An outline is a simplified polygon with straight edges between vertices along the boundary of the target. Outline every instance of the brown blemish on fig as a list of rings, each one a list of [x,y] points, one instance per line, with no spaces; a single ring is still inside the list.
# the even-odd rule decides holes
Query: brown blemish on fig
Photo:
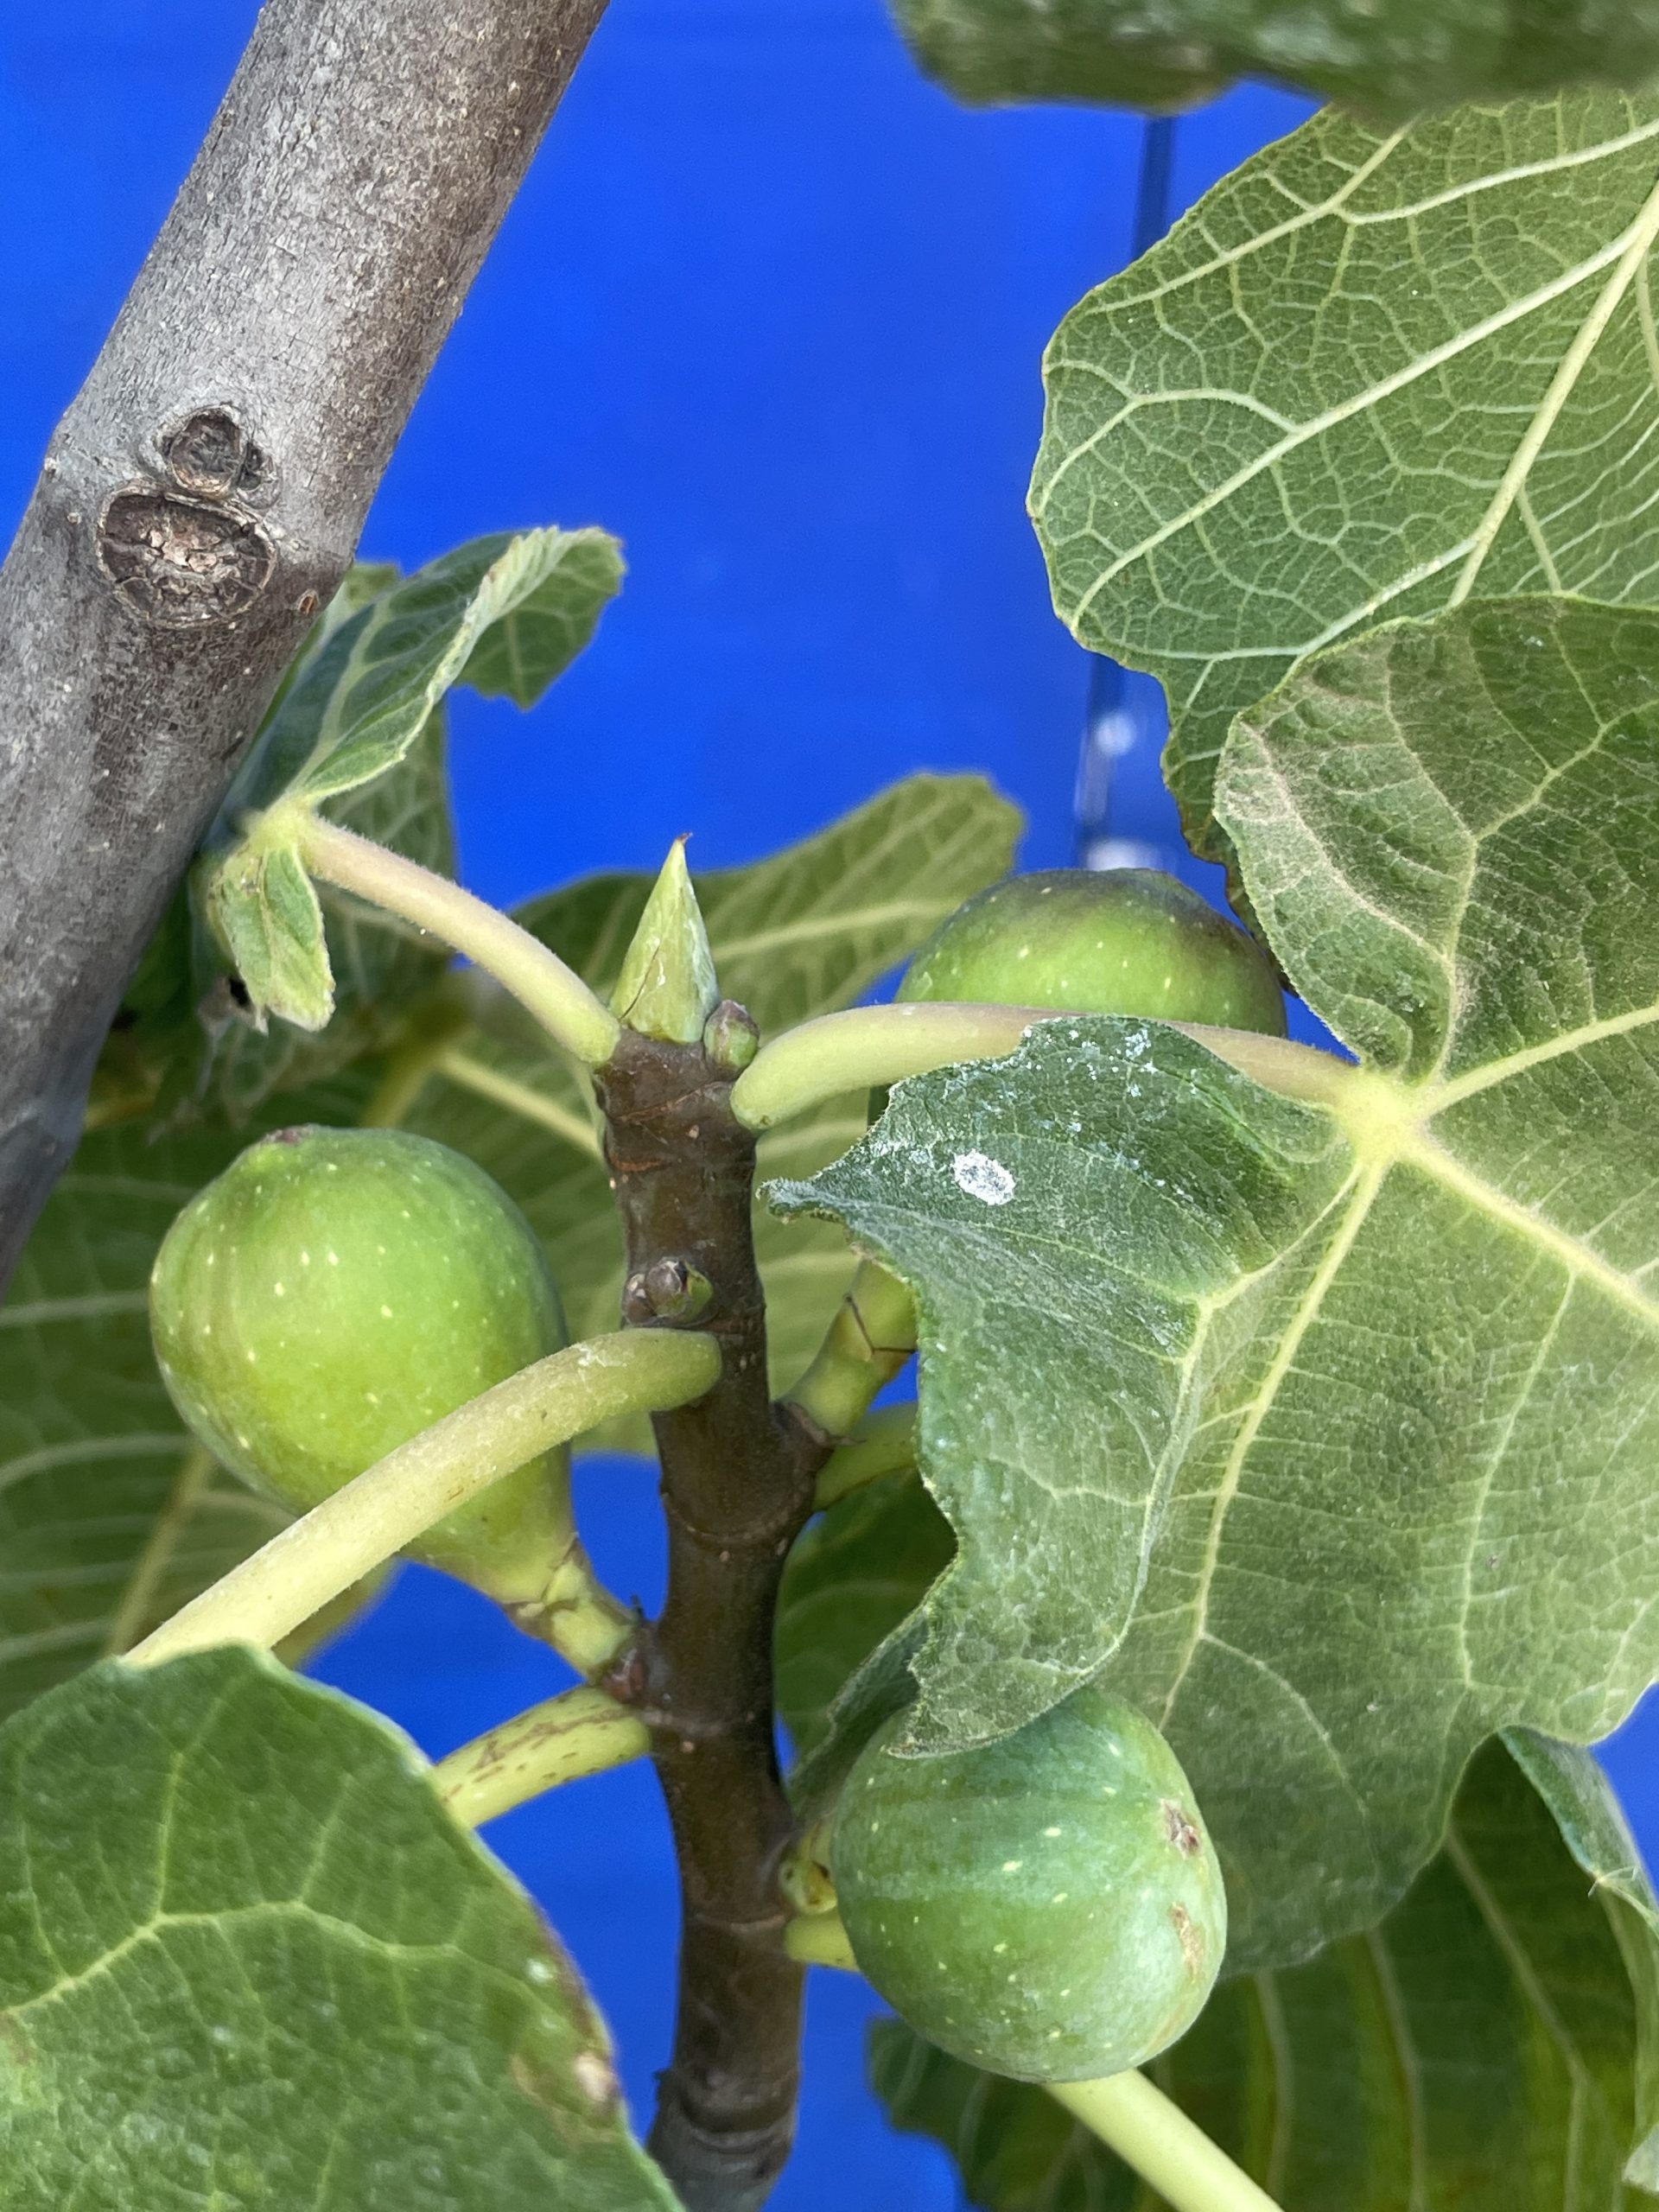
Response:
[[[1195,1924],[1184,1907],[1178,1904],[1171,1907],[1171,1916],[1187,1969],[1195,1979],[1201,1976],[1205,1968],[1205,1942],[1202,1930]]]
[[[1194,1857],[1202,1848],[1202,1839],[1198,1830],[1183,1807],[1173,1800],[1163,1799],[1161,1806],[1166,1838],[1185,1858]]]

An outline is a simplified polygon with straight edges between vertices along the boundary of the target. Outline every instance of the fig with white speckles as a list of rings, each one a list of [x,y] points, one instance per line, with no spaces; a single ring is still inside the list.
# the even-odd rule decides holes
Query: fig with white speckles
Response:
[[[1225,1950],[1226,1906],[1220,1870],[1188,1783],[1172,1751],[1147,1719],[1088,1685],[1020,1730],[990,1745],[928,1759],[897,1756],[907,1720],[899,1714],[872,1738],[851,1770],[836,1810],[829,1853],[840,1913],[860,1969],[912,2027],[951,2054],[997,2073],[1037,2082],[1090,2079],[1140,2065],[1186,2031],[1206,2001]]]
[[[945,920],[917,954],[896,995],[903,1001],[961,1001],[1185,1021],[1284,1034],[1283,998],[1268,959],[1255,942],[1176,879],[1154,871],[1064,869],[1012,876],[971,899]]]
[[[150,1319],[160,1368],[175,1403],[196,1437],[229,1469],[293,1511],[303,1512],[424,1428],[568,1341],[557,1290],[543,1254],[523,1214],[482,1170],[447,1147],[403,1132],[301,1128],[256,1141],[181,1211],[163,1243],[151,1278]],[[511,1474],[430,1529],[411,1553],[512,1604],[538,1599],[570,1542],[567,1466],[562,1450]]]

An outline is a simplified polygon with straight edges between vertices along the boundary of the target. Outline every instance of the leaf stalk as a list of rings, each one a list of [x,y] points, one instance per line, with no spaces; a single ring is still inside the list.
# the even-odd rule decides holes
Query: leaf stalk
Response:
[[[1130,2071],[1096,2080],[1048,2085],[1050,2094],[1146,2180],[1176,2212],[1279,2212],[1274,2202],[1142,2073]]]
[[[733,1112],[748,1128],[762,1131],[852,1091],[887,1085],[948,1065],[1005,1057],[1015,1051],[1035,1023],[1081,1018],[1043,1007],[918,1001],[859,1007],[810,1020],[765,1043],[733,1088]],[[1286,1096],[1340,1108],[1363,1072],[1330,1053],[1257,1033],[1178,1022],[1157,1025],[1179,1030],[1255,1080]]]
[[[645,1723],[602,1691],[584,1685],[540,1703],[475,1738],[437,1763],[431,1779],[453,1815],[469,1827],[477,1827],[568,1782],[603,1772],[644,1757],[650,1750],[650,1733]]]
[[[144,1665],[228,1642],[270,1649],[364,1575],[505,1474],[610,1418],[683,1403],[706,1393],[720,1375],[721,1354],[711,1338],[686,1333],[626,1330],[569,1346],[498,1384],[392,1452],[276,1536],[132,1649],[128,1662]]]
[[[917,1463],[917,1409],[913,1404],[882,1408],[861,1422],[845,1443],[837,1448],[819,1474],[815,1497],[815,1506],[821,1511],[853,1491],[885,1477],[912,1468]]]
[[[851,1436],[880,1390],[897,1376],[917,1349],[917,1325],[914,1303],[908,1288],[878,1262],[863,1258],[811,1363],[783,1402],[817,1438],[833,1445]],[[841,1489],[851,1487],[842,1469]]]
[[[588,1066],[602,1065],[613,1052],[622,1026],[575,971],[510,918],[453,882],[310,811],[296,807],[292,817],[293,835],[301,858],[310,874],[364,899],[439,938],[490,975],[527,1009],[559,1046]]]

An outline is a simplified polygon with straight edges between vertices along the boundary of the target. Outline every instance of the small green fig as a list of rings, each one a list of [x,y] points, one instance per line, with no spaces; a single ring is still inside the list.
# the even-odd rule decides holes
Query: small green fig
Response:
[[[1256,943],[1176,879],[1154,871],[1066,869],[1012,876],[971,899],[948,918],[917,954],[896,995],[903,1001],[963,1001],[1180,1020],[1283,1034],[1286,1025],[1282,995],[1269,962]]]
[[[302,1127],[257,1141],[182,1210],[162,1245],[150,1281],[150,1323],[162,1374],[178,1411],[200,1440],[250,1485],[298,1513],[309,1509],[413,1435],[568,1341],[557,1289],[541,1248],[519,1210],[480,1168],[443,1145],[400,1132]],[[561,1450],[509,1475],[432,1528],[411,1553],[513,1605],[539,1599],[571,1540],[566,1456]]]
[[[842,1919],[861,1970],[911,2025],[948,2052],[999,2074],[1038,2082],[1090,2079],[1142,2064],[1189,2027],[1208,1998],[1224,1951],[1227,1912],[1220,1870],[1187,1782],[1168,1745],[1141,1714],[1090,1685],[1014,1733],[987,1745],[932,1758],[899,1758],[893,1748],[907,1722],[898,1714],[872,1737],[851,1770],[835,1812],[829,1856]]]

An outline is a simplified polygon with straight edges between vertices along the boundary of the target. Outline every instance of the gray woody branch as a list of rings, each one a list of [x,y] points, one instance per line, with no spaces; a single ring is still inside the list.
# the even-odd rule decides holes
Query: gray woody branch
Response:
[[[369,502],[424,378],[601,13],[605,0],[266,0],[240,69],[104,350],[60,425],[0,579],[0,1286],[79,1134],[92,1065],[122,990],[284,667],[348,567]]]

